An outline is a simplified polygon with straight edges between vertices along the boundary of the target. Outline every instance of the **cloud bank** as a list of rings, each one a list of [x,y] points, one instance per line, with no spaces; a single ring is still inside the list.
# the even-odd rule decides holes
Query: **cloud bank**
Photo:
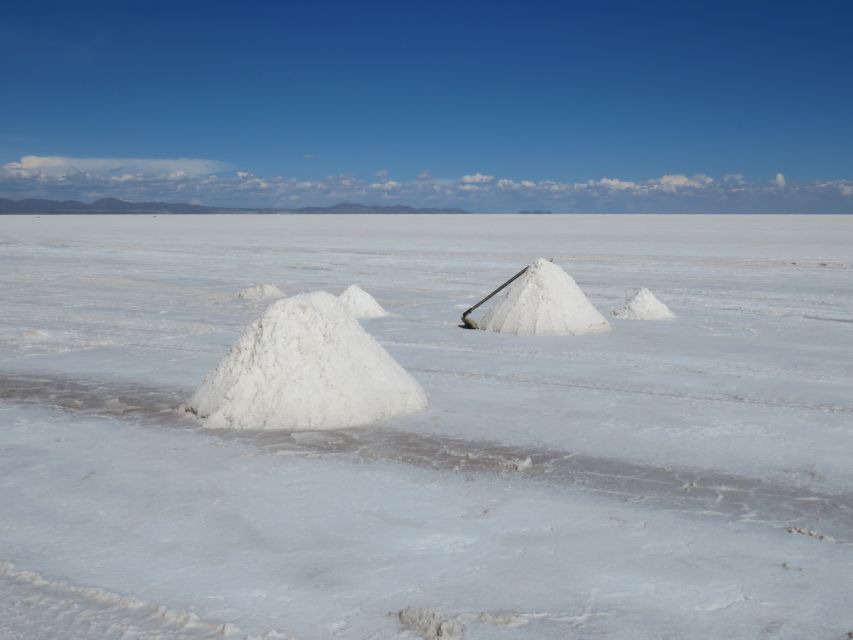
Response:
[[[4,174],[11,177],[61,180],[73,177],[105,178],[118,181],[124,181],[142,178],[146,176],[160,176],[174,179],[186,177],[198,177],[228,169],[226,164],[219,161],[187,158],[169,159],[101,158],[76,158],[57,156],[41,156],[29,155],[3,165]]]
[[[476,211],[514,211],[524,209],[546,209],[554,211],[693,212],[760,212],[853,213],[853,180],[794,182],[777,172],[773,178],[754,183],[735,173],[716,177],[700,173],[691,175],[675,173],[644,179],[627,179],[607,176],[579,181],[502,177],[479,171],[452,178],[436,177],[427,169],[411,180],[392,178],[389,169],[377,170],[369,179],[340,175],[309,180],[283,175],[261,176],[248,171],[234,170],[221,161],[192,158],[160,159],[108,158],[82,158],[31,155],[0,165],[0,197],[18,198],[33,197],[88,200],[109,196],[136,201],[150,200],[185,201],[211,205],[276,208],[331,204],[342,201],[461,207]]]

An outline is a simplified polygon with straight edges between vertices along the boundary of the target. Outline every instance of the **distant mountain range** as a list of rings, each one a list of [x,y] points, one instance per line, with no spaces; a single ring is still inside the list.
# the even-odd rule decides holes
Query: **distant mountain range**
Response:
[[[287,213],[320,214],[467,214],[467,210],[452,208],[417,208],[400,205],[381,206],[350,203],[341,203],[326,207],[309,206],[295,209],[271,208],[233,208],[211,207],[186,203],[144,202],[129,202],[114,198],[103,198],[87,204],[76,200],[61,201],[46,199],[31,199],[15,200],[0,198],[0,214],[64,214],[68,213],[85,214],[205,214],[226,213]]]

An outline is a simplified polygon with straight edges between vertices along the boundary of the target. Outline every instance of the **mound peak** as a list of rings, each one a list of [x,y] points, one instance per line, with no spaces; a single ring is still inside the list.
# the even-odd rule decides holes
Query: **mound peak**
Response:
[[[353,317],[361,319],[366,318],[375,318],[387,316],[388,314],[370,294],[365,291],[357,284],[353,284],[346,289],[339,297],[340,301]]]

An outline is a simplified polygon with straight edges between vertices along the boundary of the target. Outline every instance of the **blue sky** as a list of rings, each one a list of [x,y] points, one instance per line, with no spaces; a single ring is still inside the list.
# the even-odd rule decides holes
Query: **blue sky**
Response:
[[[94,198],[109,195],[135,200],[158,199],[228,205],[291,207],[348,200],[503,211],[531,208],[558,210],[765,211],[853,211],[853,3],[847,2],[491,2],[369,3],[169,2],[50,2],[5,0],[0,7],[0,197]]]

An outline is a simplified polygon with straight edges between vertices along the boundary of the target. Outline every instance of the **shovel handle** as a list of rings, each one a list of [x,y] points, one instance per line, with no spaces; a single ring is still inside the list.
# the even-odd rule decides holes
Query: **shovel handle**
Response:
[[[463,325],[469,327],[471,326],[471,322],[467,317],[475,310],[524,274],[529,269],[528,265],[521,270],[502,284],[497,288],[462,314],[462,321]]]

